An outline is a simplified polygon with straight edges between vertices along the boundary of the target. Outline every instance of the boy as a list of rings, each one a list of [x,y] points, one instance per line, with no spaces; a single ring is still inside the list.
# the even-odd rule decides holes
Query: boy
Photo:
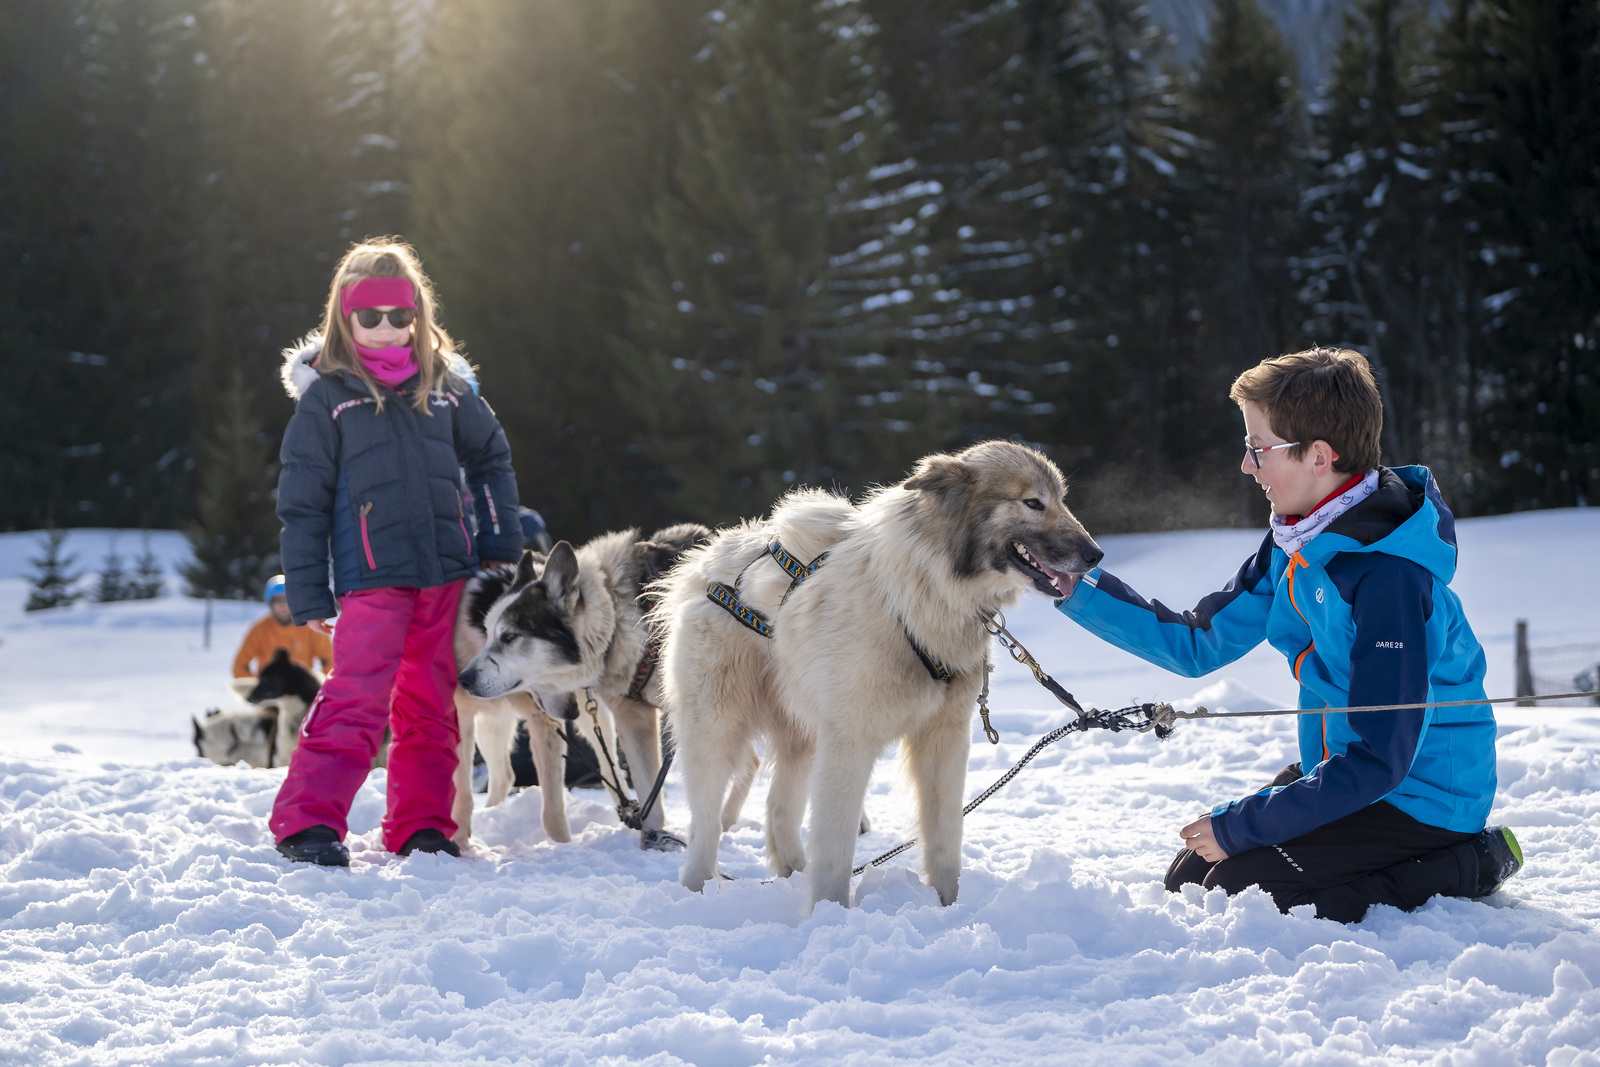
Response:
[[[1489,705],[1354,713],[1318,709],[1482,698],[1486,658],[1448,584],[1457,566],[1453,518],[1426,467],[1379,467],[1382,407],[1367,360],[1351,350],[1314,349],[1266,360],[1238,377],[1229,395],[1240,406],[1247,431],[1241,469],[1263,488],[1272,509],[1271,533],[1225,588],[1181,614],[1140,596],[1108,572],[1092,570],[1057,607],[1087,629],[1159,666],[1193,678],[1226,665],[1265,639],[1285,654],[1300,685],[1299,759],[1259,793],[1220,806],[1181,829],[1184,845],[1166,875],[1169,892],[1191,882],[1233,893],[1257,884],[1283,909],[1309,902],[1321,917],[1356,923],[1373,903],[1411,910],[1436,894],[1478,897],[1492,892],[1522,865],[1521,850],[1508,828],[1484,828],[1495,790],[1495,722]]]

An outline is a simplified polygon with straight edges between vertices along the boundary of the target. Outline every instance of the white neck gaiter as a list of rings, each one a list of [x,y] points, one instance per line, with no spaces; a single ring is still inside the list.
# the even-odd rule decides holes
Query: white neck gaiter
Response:
[[[1290,524],[1277,514],[1271,516],[1271,531],[1276,544],[1286,553],[1291,555],[1301,550],[1317,535],[1336,519],[1377,490],[1379,472],[1375,467],[1358,483],[1322,505],[1296,523]]]

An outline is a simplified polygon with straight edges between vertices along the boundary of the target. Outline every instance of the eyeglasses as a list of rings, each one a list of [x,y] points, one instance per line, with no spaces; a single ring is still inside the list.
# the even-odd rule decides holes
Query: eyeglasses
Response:
[[[1259,447],[1251,445],[1246,438],[1245,443],[1246,454],[1251,458],[1256,470],[1261,470],[1261,454],[1280,449],[1296,447],[1300,442],[1291,442]]]
[[[351,313],[358,323],[365,329],[374,329],[386,318],[392,327],[402,329],[411,325],[417,316],[414,308],[397,307],[384,312],[374,308],[360,308]]]

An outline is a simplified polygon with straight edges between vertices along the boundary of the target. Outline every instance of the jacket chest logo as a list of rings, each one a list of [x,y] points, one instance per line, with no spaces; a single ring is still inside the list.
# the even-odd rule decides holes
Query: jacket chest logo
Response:
[[[1324,591],[1322,587],[1318,587],[1315,591],[1314,596],[1315,601],[1319,604],[1324,603]]]

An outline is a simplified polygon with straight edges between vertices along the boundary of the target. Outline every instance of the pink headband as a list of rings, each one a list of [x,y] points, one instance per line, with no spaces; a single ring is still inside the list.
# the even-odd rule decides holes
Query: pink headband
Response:
[[[397,277],[374,277],[364,279],[343,288],[340,295],[343,314],[348,315],[358,309],[380,307],[400,307],[416,309],[414,298],[414,284],[408,279]]]

